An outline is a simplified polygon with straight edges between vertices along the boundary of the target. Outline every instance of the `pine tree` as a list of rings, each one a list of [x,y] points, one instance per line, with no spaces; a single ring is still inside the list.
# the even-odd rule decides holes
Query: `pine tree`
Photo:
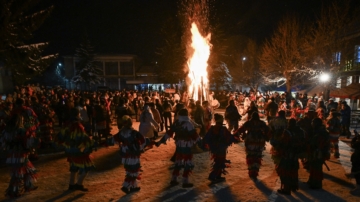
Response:
[[[216,89],[219,90],[219,87],[222,87],[224,91],[224,89],[231,89],[232,81],[232,77],[230,74],[226,64],[222,62],[220,62],[220,63],[212,68],[212,75],[210,78],[210,83],[216,85]]]
[[[78,60],[78,62],[76,66],[76,73],[72,80],[76,85],[78,85],[82,83],[86,83],[87,87],[90,89],[93,84],[99,84],[101,81],[102,77],[99,76],[103,73],[101,69],[95,65],[94,60],[95,55],[93,49],[93,48],[88,38],[85,36],[82,43],[80,44],[79,48],[76,49],[76,53],[75,55]]]
[[[30,12],[39,1],[40,0],[27,0],[23,1],[17,0],[0,0],[0,10],[1,8],[0,21],[1,26],[0,33],[0,61],[4,62],[4,67],[11,75],[13,83],[20,85],[43,72],[58,55],[51,55],[43,56],[43,52],[49,43],[28,43],[33,37],[33,32],[39,28],[52,11],[53,5],[47,8],[36,12]]]

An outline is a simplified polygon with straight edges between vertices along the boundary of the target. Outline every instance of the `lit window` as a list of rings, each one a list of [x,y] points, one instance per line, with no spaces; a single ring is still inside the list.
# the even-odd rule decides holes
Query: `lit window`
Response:
[[[338,78],[336,82],[336,88],[341,88],[341,78]]]
[[[346,86],[350,85],[352,82],[352,76],[348,76],[350,77],[347,77],[347,81]]]
[[[356,63],[360,63],[360,45],[356,45],[355,48],[354,55],[354,59]]]
[[[333,63],[335,63],[339,65],[341,61],[341,52],[337,52],[333,54]]]

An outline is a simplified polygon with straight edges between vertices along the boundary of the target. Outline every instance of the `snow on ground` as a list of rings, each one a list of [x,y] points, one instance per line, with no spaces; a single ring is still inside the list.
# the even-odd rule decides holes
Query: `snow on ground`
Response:
[[[349,191],[354,188],[355,180],[348,180],[344,174],[350,171],[351,165],[350,160],[351,150],[347,144],[340,142],[341,159],[331,158],[327,163],[332,171],[327,171],[324,166],[325,179],[322,190],[312,190],[307,187],[306,182],[309,175],[303,168],[299,168],[299,191],[289,196],[278,195],[277,190],[280,186],[280,181],[275,172],[269,151],[271,146],[267,143],[258,181],[252,181],[247,174],[247,167],[245,159],[244,143],[235,144],[229,147],[227,157],[232,162],[231,167],[227,169],[226,181],[218,184],[211,184],[207,179],[210,169],[210,157],[208,152],[199,152],[194,155],[195,167],[190,179],[194,184],[193,188],[184,189],[180,185],[173,187],[169,186],[173,164],[170,159],[176,148],[172,140],[158,148],[154,147],[142,154],[141,159],[143,173],[140,183],[141,188],[139,192],[126,195],[120,190],[125,174],[124,168],[120,163],[118,146],[103,147],[93,154],[96,169],[89,174],[84,183],[85,187],[89,188],[89,192],[73,191],[68,191],[69,166],[63,153],[46,155],[34,163],[39,172],[39,178],[37,184],[39,189],[14,200],[15,201],[140,201],[150,202],[157,201],[165,202],[172,201],[224,201],[228,202],[237,201],[360,201],[359,197],[351,195]],[[6,191],[9,179],[8,167],[0,167],[0,190]],[[0,201],[7,201],[5,197],[1,196]],[[139,123],[134,123],[136,129]]]

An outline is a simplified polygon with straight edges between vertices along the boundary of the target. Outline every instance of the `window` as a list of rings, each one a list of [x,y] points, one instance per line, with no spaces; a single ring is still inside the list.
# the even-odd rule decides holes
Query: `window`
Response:
[[[118,62],[105,62],[105,75],[119,75],[118,70]]]
[[[355,61],[353,62],[358,63],[360,63],[360,45],[356,45],[355,48],[354,55],[354,59]]]
[[[333,54],[333,63],[339,65],[341,61],[341,52],[337,52]]]
[[[346,86],[350,85],[352,82],[352,76],[348,76],[347,79]]]
[[[133,69],[133,62],[131,61],[129,62],[120,62],[120,74],[123,75],[132,75],[134,74]]]
[[[338,78],[336,82],[336,88],[341,88],[341,78]]]
[[[119,80],[116,78],[109,78],[105,79],[105,85],[111,89],[115,90],[119,89]]]

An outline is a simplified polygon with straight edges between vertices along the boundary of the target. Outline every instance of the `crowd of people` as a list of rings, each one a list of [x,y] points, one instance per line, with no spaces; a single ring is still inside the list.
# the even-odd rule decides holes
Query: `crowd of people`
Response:
[[[315,189],[322,188],[323,173],[322,168],[332,151],[335,159],[340,157],[338,144],[340,134],[350,138],[350,122],[351,110],[345,101],[338,103],[331,99],[326,102],[320,98],[299,94],[292,96],[285,93],[223,92],[216,94],[212,92],[206,101],[193,100],[185,93],[168,94],[161,92],[113,91],[93,92],[41,87],[32,85],[16,87],[14,93],[4,96],[0,106],[1,132],[1,147],[8,152],[6,163],[11,166],[11,179],[5,195],[12,197],[18,196],[27,191],[35,190],[36,170],[30,161],[38,160],[37,151],[46,148],[61,148],[65,151],[70,168],[69,190],[89,191],[83,184],[88,172],[95,167],[89,155],[99,146],[113,145],[115,141],[119,143],[122,163],[126,172],[125,180],[121,189],[125,194],[141,190],[137,182],[141,173],[140,156],[146,147],[159,146],[170,138],[175,140],[176,150],[171,160],[175,163],[170,185],[177,186],[180,170],[184,169],[182,176],[182,187],[187,188],[194,186],[188,179],[194,167],[192,148],[197,147],[204,151],[210,151],[213,161],[209,179],[213,184],[225,180],[222,174],[226,174],[226,169],[231,162],[226,157],[227,149],[231,144],[244,141],[249,178],[257,179],[266,142],[272,144],[271,155],[281,180],[280,194],[290,194],[298,189],[298,177],[299,161],[310,173],[308,183],[309,187]],[[355,150],[352,160],[353,166],[351,176],[355,177],[359,187],[360,185],[360,165],[357,157],[360,149],[360,138],[355,135],[352,145]],[[111,134],[112,122],[116,122],[119,131],[116,135]],[[139,131],[132,128],[133,120],[139,122]],[[225,109],[224,116],[214,111],[218,107]],[[158,142],[159,132],[166,132]],[[360,193],[360,187],[353,191]]]

